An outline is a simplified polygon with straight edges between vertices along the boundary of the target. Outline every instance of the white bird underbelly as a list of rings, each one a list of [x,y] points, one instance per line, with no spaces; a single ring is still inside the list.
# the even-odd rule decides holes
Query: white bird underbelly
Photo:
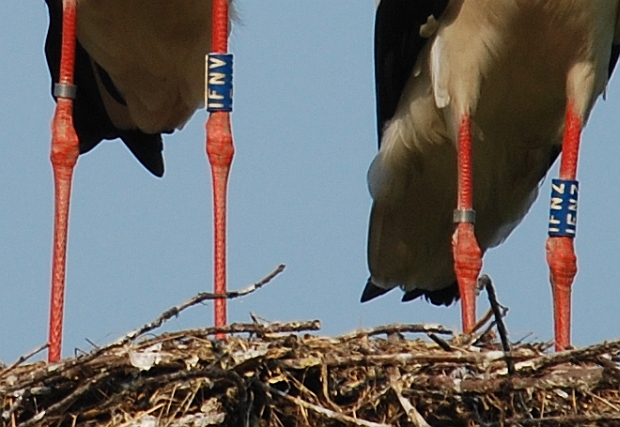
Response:
[[[78,0],[78,39],[96,63],[108,73],[113,83],[126,102],[126,107],[117,103],[103,90],[103,100],[113,123],[118,127],[126,129],[137,128],[146,133],[171,131],[182,126],[204,102],[204,85],[205,55],[210,51],[211,37],[211,0]]]
[[[471,116],[473,127],[473,191],[476,216],[476,236],[482,251],[501,243],[524,217],[537,195],[539,183],[560,151],[567,102],[572,102],[585,121],[596,99],[603,91],[607,82],[610,55],[618,13],[618,1],[578,0],[455,0],[450,3],[439,23],[439,28],[421,53],[392,120],[385,127],[380,151],[370,167],[368,178],[373,204],[369,237],[369,264],[372,284],[385,289],[401,286],[407,292],[415,289],[436,290],[448,287],[455,281],[451,240],[454,229],[452,217],[456,202],[456,145],[458,124],[464,113]]]

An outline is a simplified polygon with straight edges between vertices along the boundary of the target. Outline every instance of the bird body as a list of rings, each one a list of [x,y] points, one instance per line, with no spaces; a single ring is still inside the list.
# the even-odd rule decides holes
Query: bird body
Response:
[[[80,142],[80,154],[89,151],[103,139],[121,138],[141,163],[158,177],[164,174],[161,133],[169,133],[183,126],[196,110],[204,104],[205,84],[205,56],[211,48],[211,20],[212,0],[185,0],[178,2],[135,0],[78,0],[78,19],[75,81],[78,88],[74,111],[74,123]],[[47,0],[50,16],[50,24],[46,45],[46,53],[53,82],[57,82],[60,59],[60,38],[62,30],[62,0]]]
[[[451,238],[454,231],[453,211],[457,204],[457,153],[460,123],[463,117],[471,117],[473,204],[476,214],[475,235],[482,252],[501,243],[524,217],[537,195],[539,184],[561,150],[567,108],[570,103],[584,124],[597,98],[603,92],[617,58],[619,1],[577,0],[456,0],[405,4],[400,0],[382,0],[377,11],[376,48],[380,149],[368,172],[369,189],[374,200],[370,223],[368,257],[371,276],[361,300],[367,300],[397,286],[405,291],[404,301],[423,295],[436,304],[448,304],[458,297]],[[404,35],[396,40],[384,32],[397,31]],[[429,11],[441,3],[446,7],[431,15]],[[395,77],[404,73],[408,76],[399,82]],[[404,62],[407,71],[396,70]]]
[[[78,40],[96,63],[108,73],[112,82],[126,102],[126,107],[118,104],[105,90],[104,102],[114,124],[121,128],[136,128],[146,133],[170,132],[182,126],[204,102],[205,56],[209,51],[211,40],[211,0],[184,0],[181,8],[178,2],[133,0],[79,0]]]

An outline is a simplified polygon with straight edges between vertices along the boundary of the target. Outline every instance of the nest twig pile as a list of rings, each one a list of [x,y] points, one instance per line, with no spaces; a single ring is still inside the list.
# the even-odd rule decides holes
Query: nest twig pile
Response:
[[[316,336],[307,332],[319,328],[319,322],[233,324],[226,327],[184,331],[164,334],[140,340],[138,336],[157,325],[156,321],[107,346],[87,354],[52,364],[41,362],[25,365],[25,357],[11,366],[0,367],[0,426],[93,426],[161,427],[236,426],[285,427],[292,426],[358,426],[371,427],[402,426],[431,427],[486,426],[620,426],[620,340],[580,349],[548,354],[546,344],[519,344],[507,352],[497,342],[492,328],[477,336],[445,336],[452,333],[442,327],[419,325],[395,325],[360,331],[334,338]],[[411,333],[425,334],[429,339],[412,339]],[[215,339],[222,332],[228,333],[224,339]]]

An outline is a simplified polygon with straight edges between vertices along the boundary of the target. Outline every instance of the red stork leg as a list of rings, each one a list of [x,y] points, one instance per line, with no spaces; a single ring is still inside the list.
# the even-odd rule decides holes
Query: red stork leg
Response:
[[[232,111],[232,57],[226,54],[228,47],[228,0],[213,0],[213,20],[212,51],[216,54],[210,55],[207,64],[207,87],[206,100],[207,108],[211,113],[206,126],[207,138],[206,149],[208,158],[212,169],[214,208],[214,291],[218,294],[226,293],[226,226],[227,182],[234,152],[230,121],[230,111]],[[214,314],[215,326],[223,326],[227,323],[226,304],[226,298],[215,299]],[[223,338],[224,334],[219,334],[217,338]]]
[[[55,187],[55,210],[51,298],[48,361],[53,362],[58,361],[61,355],[66,257],[67,234],[70,198],[73,170],[79,154],[79,141],[73,125],[73,100],[75,96],[74,75],[76,36],[77,12],[75,0],[63,0],[63,24],[60,71],[60,79],[54,90],[57,100],[57,104],[52,124],[51,160],[53,168]]]
[[[476,311],[475,295],[478,276],[482,266],[481,251],[475,237],[474,232],[475,211],[473,209],[473,186],[471,132],[471,120],[469,115],[464,115],[459,128],[457,161],[458,165],[457,173],[458,177],[458,196],[457,208],[454,213],[454,221],[457,225],[452,240],[455,273],[456,273],[461,301],[463,332],[470,333],[475,323]]]
[[[550,280],[552,287],[554,306],[555,347],[557,352],[570,347],[571,293],[572,284],[577,271],[577,260],[574,249],[574,239],[576,228],[576,217],[578,186],[576,179],[578,153],[582,127],[582,120],[576,112],[573,104],[569,103],[567,107],[559,180],[553,180],[550,221],[549,226],[549,237],[546,244],[547,260],[550,270]]]
[[[212,169],[212,179],[214,203],[214,276],[215,280],[214,291],[218,294],[226,293],[226,234],[227,188],[228,178],[234,152],[232,137],[230,127],[229,114],[222,112],[213,112],[207,123],[207,153]],[[214,326],[223,326],[227,323],[226,299],[219,298],[215,300]]]

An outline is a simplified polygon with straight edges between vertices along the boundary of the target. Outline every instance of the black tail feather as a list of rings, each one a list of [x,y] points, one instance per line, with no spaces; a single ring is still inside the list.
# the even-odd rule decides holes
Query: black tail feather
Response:
[[[142,165],[153,174],[158,177],[162,177],[164,173],[164,166],[162,154],[163,148],[163,144],[161,134],[147,134],[140,131],[122,131],[120,136],[124,143]]]
[[[371,279],[369,278],[366,284],[361,297],[361,303],[366,302],[377,297],[386,293],[391,289],[382,288],[372,283]]]
[[[459,299],[459,293],[458,284],[456,281],[447,287],[435,291],[431,291],[420,289],[414,289],[414,290],[405,292],[401,300],[403,302],[407,302],[422,296],[428,301],[435,305],[443,305],[448,306]]]
[[[407,302],[418,298],[424,296],[426,300],[435,305],[443,305],[448,306],[459,299],[459,294],[458,283],[455,281],[447,287],[432,291],[417,288],[410,291],[405,292],[401,300],[403,302]],[[362,293],[361,300],[362,303],[373,299],[386,293],[393,288],[387,289],[375,285],[369,278]]]

